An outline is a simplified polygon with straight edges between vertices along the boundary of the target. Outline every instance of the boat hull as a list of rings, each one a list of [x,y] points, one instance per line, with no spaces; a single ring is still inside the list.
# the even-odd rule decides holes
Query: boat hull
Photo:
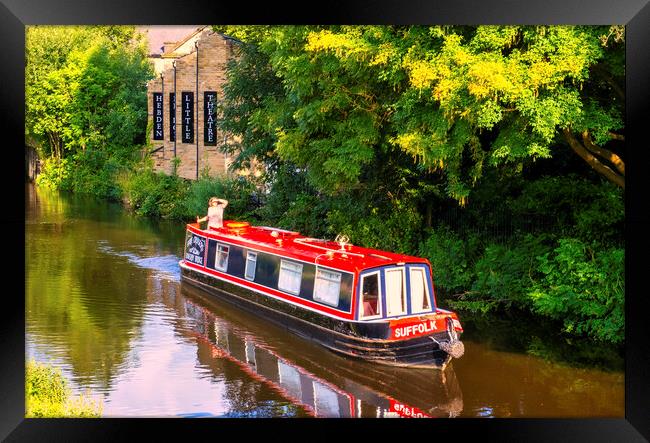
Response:
[[[377,363],[394,366],[429,368],[444,368],[452,358],[437,344],[450,339],[446,331],[404,340],[389,340],[385,338],[388,333],[388,326],[385,322],[371,323],[352,322],[325,316],[230,283],[181,265],[181,278],[183,282],[200,289],[216,297],[273,322],[306,339],[314,341],[336,353]]]

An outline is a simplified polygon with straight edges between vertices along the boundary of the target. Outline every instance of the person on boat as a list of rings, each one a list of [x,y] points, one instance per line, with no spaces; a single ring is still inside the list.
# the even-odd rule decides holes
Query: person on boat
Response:
[[[197,224],[207,220],[208,222],[208,228],[219,228],[223,227],[223,217],[224,209],[228,206],[228,201],[224,199],[220,199],[216,197],[209,198],[209,204],[207,216],[200,218],[197,215]]]

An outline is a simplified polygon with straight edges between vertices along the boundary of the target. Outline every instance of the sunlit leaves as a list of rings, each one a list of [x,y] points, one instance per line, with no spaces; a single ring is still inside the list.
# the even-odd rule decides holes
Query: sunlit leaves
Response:
[[[144,142],[144,129],[146,125],[146,82],[152,74],[146,58],[146,50],[137,36],[133,27],[105,26],[92,27],[34,26],[27,29],[26,108],[26,127],[32,143],[38,143],[42,154],[56,153],[57,157],[89,148],[105,149],[109,146],[120,151],[133,150],[139,136]]]
[[[357,184],[365,168],[377,160],[377,151],[391,144],[410,156],[415,164],[448,180],[449,196],[460,201],[466,199],[471,188],[483,174],[485,158],[490,158],[493,163],[517,163],[520,167],[529,161],[549,157],[560,129],[569,127],[593,132],[598,142],[603,142],[610,131],[621,127],[621,107],[606,107],[601,100],[586,100],[582,87],[590,80],[590,69],[608,54],[600,39],[605,28],[566,26],[510,26],[448,27],[346,26],[316,27],[281,26],[255,29],[253,35],[243,26],[241,33],[255,36],[251,40],[268,60],[268,66],[283,89],[283,97],[278,96],[282,116],[269,106],[256,111],[272,123],[266,129],[279,143],[272,150],[282,159],[305,167],[317,188],[328,193]],[[496,136],[480,141],[485,131],[492,131]],[[255,113],[254,123],[264,119]],[[473,160],[467,166],[463,158]]]
[[[624,339],[624,291],[625,287],[624,276],[624,250],[616,248],[596,252],[577,239],[559,239],[559,244],[552,254],[548,253],[538,257],[540,270],[544,277],[528,294],[536,312],[562,321],[567,332],[589,335],[602,341],[621,343]]]

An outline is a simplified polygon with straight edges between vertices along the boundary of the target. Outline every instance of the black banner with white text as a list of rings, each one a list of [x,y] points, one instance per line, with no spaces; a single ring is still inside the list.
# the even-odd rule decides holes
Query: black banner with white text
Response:
[[[209,146],[216,146],[216,107],[217,93],[214,91],[204,91],[204,145]]]
[[[153,105],[154,127],[153,140],[164,140],[163,117],[163,94],[154,92],[153,95]]]
[[[182,143],[194,143],[194,96],[193,92],[182,92]]]

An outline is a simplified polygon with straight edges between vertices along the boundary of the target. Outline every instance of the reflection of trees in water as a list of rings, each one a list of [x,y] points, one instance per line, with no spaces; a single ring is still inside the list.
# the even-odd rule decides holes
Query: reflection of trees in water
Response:
[[[116,231],[113,236],[121,245],[146,245],[158,250],[169,251],[180,256],[183,248],[182,240],[185,234],[185,225],[176,221],[160,220],[137,216],[129,213],[118,203],[98,199],[88,195],[67,193],[27,185],[26,192],[26,218],[28,223],[33,220],[49,223],[58,222],[85,222],[90,225],[96,224],[98,234],[108,231]]]
[[[59,357],[71,367],[75,380],[82,386],[98,385],[107,391],[115,377],[125,365],[132,341],[140,331],[144,316],[146,280],[144,272],[134,272],[134,267],[125,258],[101,251],[101,245],[155,245],[155,236],[109,205],[86,198],[75,197],[41,189],[37,191],[30,186],[27,193],[26,257],[26,328],[36,347],[52,358]]]
[[[463,381],[464,386],[471,386],[471,396],[465,399],[464,416],[519,417],[607,417],[622,416],[624,409],[624,393],[623,374],[604,372],[598,369],[569,367],[563,364],[544,361],[534,356],[518,352],[495,351],[487,346],[466,340],[466,354],[456,367],[456,372]]]
[[[558,330],[557,325],[550,325],[551,321],[538,318],[533,319],[526,313],[513,311],[509,314],[495,315],[487,315],[460,313],[465,332],[463,338],[487,344],[493,349],[508,352],[517,352],[533,355],[548,361],[559,362],[577,368],[597,368],[608,371],[622,371],[624,367],[623,349],[610,346],[602,346],[592,340],[573,337],[551,336],[548,331]]]

